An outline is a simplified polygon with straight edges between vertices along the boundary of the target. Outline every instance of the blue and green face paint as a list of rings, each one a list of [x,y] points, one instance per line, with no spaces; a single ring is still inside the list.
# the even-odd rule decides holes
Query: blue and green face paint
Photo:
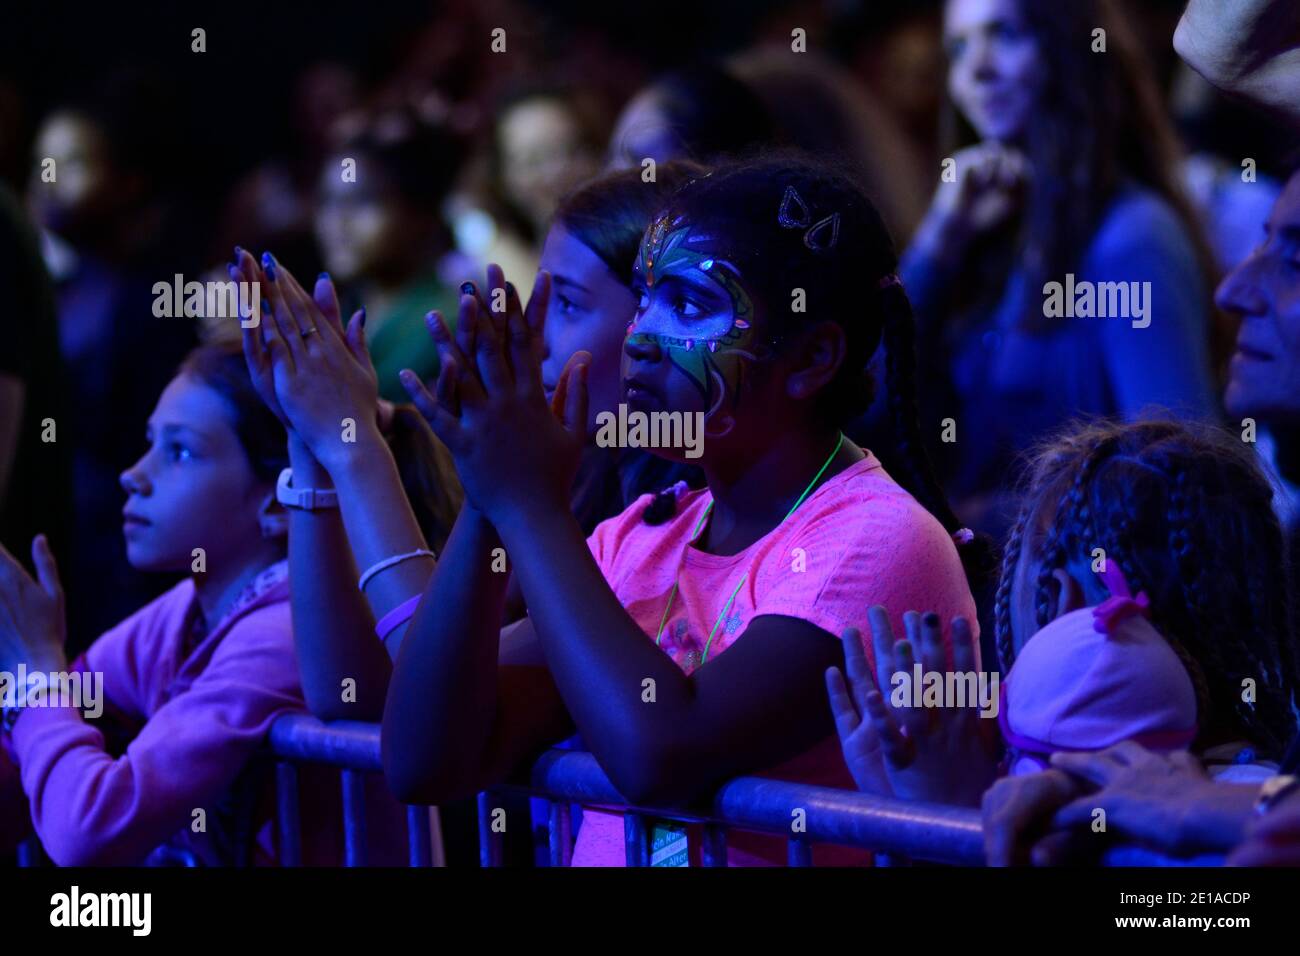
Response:
[[[656,219],[645,234],[634,269],[640,301],[627,335],[629,343],[652,343],[662,349],[670,362],[700,391],[704,401],[705,421],[722,429],[712,434],[724,434],[731,426],[725,422],[740,400],[748,363],[765,358],[771,351],[757,341],[753,303],[737,267],[715,254],[716,239],[692,226],[681,216]]]

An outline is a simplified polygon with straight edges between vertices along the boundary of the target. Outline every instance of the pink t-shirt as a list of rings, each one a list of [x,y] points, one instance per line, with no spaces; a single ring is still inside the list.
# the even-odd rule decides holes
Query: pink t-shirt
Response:
[[[688,673],[696,668],[711,631],[731,596],[736,594],[708,650],[708,663],[727,650],[757,615],[782,615],[809,621],[837,638],[847,626],[860,629],[871,655],[868,607],[885,605],[900,637],[904,611],[936,611],[945,622],[964,614],[977,629],[976,611],[955,545],[940,523],[889,477],[875,457],[870,454],[823,484],[781,525],[742,552],[727,556],[710,554],[689,546],[693,532],[713,498],[707,489],[686,494],[668,524],[649,526],[640,518],[651,496],[644,496],[619,515],[599,524],[587,543],[616,596],[651,640],[657,633],[676,578],[678,585],[659,645]],[[834,735],[793,760],[757,775],[845,789],[855,788]],[[625,855],[621,815],[587,810],[578,837],[572,864],[622,866]],[[729,833],[729,855],[732,866],[785,862],[784,840]],[[817,861],[848,858],[817,847]]]

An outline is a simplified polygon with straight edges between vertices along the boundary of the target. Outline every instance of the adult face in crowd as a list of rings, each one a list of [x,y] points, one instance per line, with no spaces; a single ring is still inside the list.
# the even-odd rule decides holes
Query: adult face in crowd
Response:
[[[1300,170],[1295,171],[1288,180],[1265,225],[1265,234],[1259,246],[1221,282],[1215,297],[1220,308],[1240,316],[1241,322],[1224,402],[1231,416],[1254,417],[1281,423],[1300,423]]]

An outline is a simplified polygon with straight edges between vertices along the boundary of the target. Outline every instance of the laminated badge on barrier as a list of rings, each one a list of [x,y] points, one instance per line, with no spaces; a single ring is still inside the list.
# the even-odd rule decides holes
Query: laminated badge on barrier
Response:
[[[652,829],[651,850],[651,867],[689,867],[688,843],[685,825],[670,821],[658,820]]]

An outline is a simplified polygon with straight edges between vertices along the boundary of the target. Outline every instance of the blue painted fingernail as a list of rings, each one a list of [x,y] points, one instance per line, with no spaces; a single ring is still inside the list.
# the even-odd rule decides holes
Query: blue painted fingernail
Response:
[[[269,280],[275,281],[276,275],[274,259],[269,252],[264,252],[261,261]]]
[[[329,274],[325,271],[322,271],[318,276],[318,280],[331,281]]]
[[[243,250],[240,246],[236,245],[234,248],[234,254],[236,259],[240,258],[242,254]]]
[[[361,307],[360,312],[360,325],[363,329],[365,327],[367,316],[366,309],[363,307]]]
[[[231,264],[228,267],[228,273],[232,279],[237,280],[242,278],[241,274],[235,265]]]
[[[465,295],[475,295],[475,289],[474,284],[470,281],[465,281],[460,287],[460,292]]]

